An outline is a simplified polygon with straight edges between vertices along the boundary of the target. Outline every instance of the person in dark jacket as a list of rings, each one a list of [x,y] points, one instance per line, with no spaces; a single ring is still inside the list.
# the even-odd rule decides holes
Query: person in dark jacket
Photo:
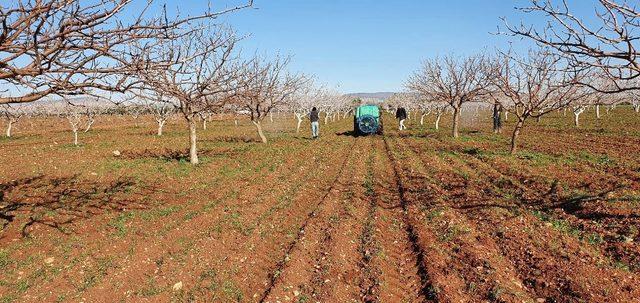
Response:
[[[493,109],[493,129],[495,134],[501,133],[502,129],[502,125],[501,114],[503,112],[503,108],[502,107],[499,103],[495,103]]]
[[[314,106],[309,114],[309,118],[311,122],[311,127],[312,135],[313,139],[314,139],[318,138],[319,134],[319,113],[315,106]]]
[[[405,108],[401,107],[399,107],[396,112],[396,119],[400,120],[399,121],[399,130],[403,130],[406,129],[404,122],[407,118],[407,112]]]

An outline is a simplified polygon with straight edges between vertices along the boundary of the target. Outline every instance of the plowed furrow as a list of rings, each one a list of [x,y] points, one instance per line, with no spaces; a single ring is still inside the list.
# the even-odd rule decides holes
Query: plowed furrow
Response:
[[[417,260],[403,219],[403,210],[392,173],[389,169],[389,160],[384,152],[384,145],[378,140],[375,148],[376,152],[375,162],[373,167],[374,193],[373,198],[375,210],[375,233],[374,238],[379,250],[372,263],[379,269],[379,302],[423,302],[427,300],[422,292],[420,273]]]
[[[631,275],[599,265],[608,263],[600,254],[573,237],[559,232],[530,214],[517,209],[518,205],[512,205],[516,208],[504,208],[489,204],[484,206],[473,203],[468,209],[470,198],[482,196],[478,189],[490,188],[491,184],[478,174],[466,171],[468,181],[461,195],[451,197],[452,207],[464,210],[462,214],[482,233],[493,237],[501,254],[508,258],[515,267],[520,280],[540,298],[556,302],[597,301],[623,302],[637,293],[632,286],[635,278]],[[433,172],[445,177],[440,179],[442,188],[458,188],[457,184],[449,182],[460,178],[460,168],[448,167],[449,163],[441,160],[433,159],[424,165],[434,168],[441,168],[445,171]],[[457,176],[452,179],[445,176]]]
[[[455,200],[460,197],[457,188],[462,191],[466,189],[464,181],[455,179],[459,184],[443,185],[436,176],[442,177],[437,165],[430,163],[425,163],[424,156],[403,140],[398,140],[396,148],[403,150],[406,158],[403,167],[405,174],[414,176],[413,180],[419,181],[407,184],[413,189],[414,198],[424,196],[420,191],[427,181],[430,185],[430,190],[435,192],[425,196],[436,200],[422,204],[422,216],[429,225],[434,229],[440,246],[450,259],[449,268],[457,272],[464,280],[465,292],[477,300],[491,299],[509,302],[519,302],[533,299],[528,290],[524,288],[514,269],[501,255],[496,243],[487,235],[479,232],[475,225],[463,214],[464,210],[458,210]]]
[[[315,207],[309,212],[297,231],[293,239],[287,245],[282,256],[270,273],[266,288],[259,298],[259,302],[274,302],[293,298],[295,296],[310,296],[309,284],[316,269],[315,262],[320,251],[320,247],[323,241],[332,241],[331,235],[335,229],[333,225],[338,223],[329,219],[335,212],[337,208],[341,191],[348,189],[350,177],[352,176],[353,161],[357,159],[356,144],[349,149],[349,155],[345,157],[340,166],[339,172],[324,196],[320,198]]]

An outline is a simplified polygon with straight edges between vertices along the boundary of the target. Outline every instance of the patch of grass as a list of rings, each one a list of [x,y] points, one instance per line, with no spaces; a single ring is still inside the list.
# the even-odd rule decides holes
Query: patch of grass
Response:
[[[162,293],[163,290],[157,286],[157,282],[156,281],[153,277],[149,277],[146,282],[145,287],[142,288],[137,294],[144,297],[150,297],[155,296],[161,293]]]
[[[126,236],[128,232],[128,227],[127,229],[126,223],[130,221],[136,215],[132,212],[128,212],[120,214],[115,218],[113,219],[107,225],[115,229],[115,234],[119,237],[121,237]]]
[[[14,294],[7,294],[0,297],[0,303],[11,303],[16,301],[17,300],[17,296]]]
[[[152,210],[141,212],[140,216],[143,220],[147,221],[163,217],[166,217],[174,213],[179,211],[183,207],[175,205],[173,206],[169,206],[161,208],[157,208]]]
[[[18,292],[22,293],[28,290],[29,289],[31,285],[30,285],[28,280],[26,279],[22,279],[24,280],[21,280],[17,283],[16,288],[18,291]]]
[[[624,262],[620,261],[615,261],[613,264],[615,268],[628,272],[631,272],[631,269],[629,265]]]
[[[8,250],[4,249],[0,249],[0,270],[2,270],[8,266],[11,262]]]
[[[463,234],[470,232],[469,228],[463,226],[453,225],[449,224],[438,236],[438,240],[442,242],[448,242],[454,240]]]
[[[517,153],[517,157],[521,159],[529,161],[530,164],[534,166],[543,166],[559,162],[554,156],[538,152],[530,151],[521,151]]]
[[[432,222],[435,219],[441,217],[444,213],[444,211],[440,209],[435,209],[428,212],[427,211],[426,218],[428,222]]]
[[[239,302],[243,301],[243,299],[244,295],[240,289],[234,282],[230,280],[227,280],[223,282],[221,289],[223,293],[227,299]]]
[[[488,294],[488,299],[492,301],[496,301],[500,300],[500,296],[504,293],[504,289],[499,286],[496,286],[492,288]]]
[[[607,155],[595,155],[591,153],[584,151],[582,151],[578,156],[580,159],[593,164],[601,166],[608,166],[613,165],[617,162],[613,159],[612,159]]]
[[[591,233],[586,236],[586,238],[587,242],[592,245],[600,245],[605,242],[604,241],[603,237],[600,234],[596,233]]]

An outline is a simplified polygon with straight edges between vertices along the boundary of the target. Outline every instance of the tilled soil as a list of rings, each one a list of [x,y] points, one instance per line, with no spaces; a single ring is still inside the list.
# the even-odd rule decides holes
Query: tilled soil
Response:
[[[10,146],[31,163],[12,169],[4,167],[1,177],[3,228],[0,238],[0,297],[3,302],[482,302],[640,302],[639,160],[629,155],[637,147],[638,137],[614,144],[616,135],[593,133],[588,140],[570,139],[590,132],[557,133],[563,138],[556,146],[567,151],[559,154],[548,142],[535,141],[550,130],[539,124],[525,135],[525,152],[511,157],[504,152],[505,137],[473,132],[464,135],[472,139],[454,140],[441,133],[418,127],[402,134],[388,126],[384,136],[352,137],[343,131],[351,125],[347,119],[322,127],[322,138],[312,141],[301,135],[283,132],[284,126],[276,123],[267,128],[277,134],[268,145],[230,138],[251,138],[251,128],[220,120],[202,134],[203,164],[194,169],[184,162],[183,129],[161,141],[140,127],[115,130],[107,123],[88,134],[82,147],[51,145],[38,132],[1,143]],[[62,140],[67,134],[53,127],[52,140]],[[15,154],[1,154],[4,164],[17,160]],[[601,146],[610,143],[617,149],[609,152]],[[113,149],[122,150],[122,156],[113,157]],[[41,157],[42,149],[47,149],[49,157]]]

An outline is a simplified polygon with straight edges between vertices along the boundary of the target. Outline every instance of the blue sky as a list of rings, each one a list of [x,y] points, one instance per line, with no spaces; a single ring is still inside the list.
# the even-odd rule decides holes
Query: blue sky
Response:
[[[513,8],[529,3],[523,0],[449,0],[445,1],[407,0],[384,1],[376,0],[255,0],[255,9],[248,9],[226,16],[218,21],[231,24],[241,35],[251,34],[241,45],[245,53],[285,54],[294,56],[290,69],[315,75],[319,81],[334,87],[339,85],[339,90],[345,92],[400,91],[408,75],[419,66],[422,60],[445,54],[465,55],[509,46],[509,37],[493,34],[502,23],[500,17],[505,17],[512,22],[540,23],[540,17],[524,15]],[[207,6],[202,0],[182,0],[179,5],[180,11],[194,14]],[[575,0],[570,2],[579,13],[594,9],[592,0]],[[229,6],[242,0],[213,0],[214,6]],[[516,49],[527,49],[528,43],[512,39]],[[177,3],[169,1],[169,7]]]

